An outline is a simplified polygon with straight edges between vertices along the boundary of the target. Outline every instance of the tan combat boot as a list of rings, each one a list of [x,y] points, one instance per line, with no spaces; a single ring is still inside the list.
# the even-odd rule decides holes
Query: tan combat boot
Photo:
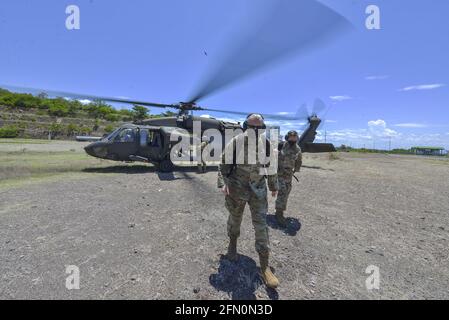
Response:
[[[230,243],[229,241],[228,251],[226,255],[226,258],[229,260],[234,262],[238,260],[237,247],[237,238],[230,237]]]
[[[284,212],[280,210],[276,210],[275,217],[276,215],[276,220],[280,227],[285,228],[286,226],[286,220],[284,216]]]
[[[269,257],[269,253],[261,253],[263,254],[259,254],[260,264],[261,271],[262,277],[267,287],[274,289],[278,287],[279,285],[279,281],[276,277],[272,272],[268,264]]]

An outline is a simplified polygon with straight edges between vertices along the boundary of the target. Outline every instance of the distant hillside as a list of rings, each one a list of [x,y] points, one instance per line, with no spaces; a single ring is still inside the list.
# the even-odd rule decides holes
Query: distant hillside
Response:
[[[113,130],[124,122],[130,122],[147,118],[174,115],[170,112],[160,115],[150,115],[148,108],[135,105],[132,110],[124,109],[117,109],[101,101],[96,101],[84,104],[77,100],[70,100],[63,98],[49,98],[44,94],[34,96],[30,94],[14,93],[0,88],[0,138],[16,137],[31,138],[47,138],[50,134],[53,139],[72,139],[77,135],[93,135],[100,136]]]

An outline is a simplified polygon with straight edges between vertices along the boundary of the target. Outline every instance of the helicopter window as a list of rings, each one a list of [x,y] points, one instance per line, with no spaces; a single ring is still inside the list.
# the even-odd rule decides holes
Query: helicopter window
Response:
[[[148,137],[149,139],[148,131],[146,130],[142,130],[141,128],[140,133],[140,143],[141,147],[146,147],[148,143]]]
[[[120,128],[118,128],[116,129],[104,138],[106,140],[112,141],[117,135],[120,130]]]
[[[150,131],[148,134],[147,141],[147,145],[150,146],[151,146],[154,134],[154,132]]]
[[[150,131],[148,136],[147,143],[148,141],[148,146],[153,147],[159,147],[160,143],[160,137],[159,133],[152,131]]]
[[[135,132],[134,130],[129,128],[124,128],[126,129],[121,130],[119,134],[115,137],[115,140],[121,142],[134,142],[135,140]]]

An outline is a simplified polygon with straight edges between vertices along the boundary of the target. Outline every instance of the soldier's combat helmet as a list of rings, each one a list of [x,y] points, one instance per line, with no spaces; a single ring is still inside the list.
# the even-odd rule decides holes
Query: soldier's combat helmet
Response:
[[[298,134],[297,131],[293,130],[292,130],[288,132],[285,137],[285,140],[288,141],[289,137],[293,137],[293,136],[297,138],[298,138]]]

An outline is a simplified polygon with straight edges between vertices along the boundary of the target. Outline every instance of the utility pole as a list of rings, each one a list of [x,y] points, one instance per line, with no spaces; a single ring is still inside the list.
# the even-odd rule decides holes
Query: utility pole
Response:
[[[325,129],[325,143],[327,143],[327,132]]]
[[[389,138],[389,151],[391,151],[391,135]]]

